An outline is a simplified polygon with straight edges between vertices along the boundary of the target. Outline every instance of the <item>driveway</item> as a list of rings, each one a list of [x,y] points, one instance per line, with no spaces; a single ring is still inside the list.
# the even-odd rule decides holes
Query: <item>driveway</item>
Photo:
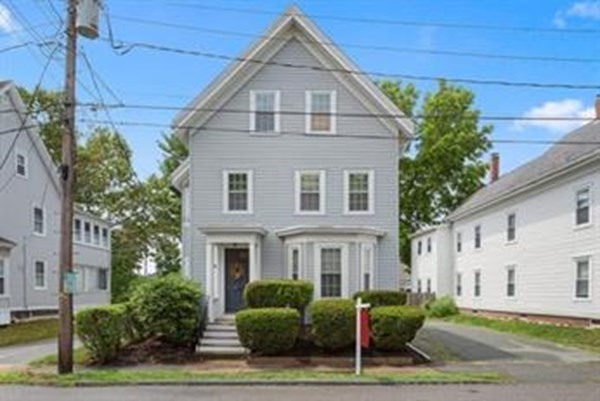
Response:
[[[436,321],[428,321],[413,343],[430,355],[435,362],[443,362],[447,364],[441,369],[450,370],[463,370],[496,371],[504,373],[524,382],[542,382],[546,383],[559,382],[572,383],[597,382],[600,378],[600,355],[518,335],[497,332],[489,329]]]
[[[5,365],[25,365],[32,361],[50,354],[57,354],[57,340],[54,339],[28,344],[19,345],[4,347],[0,347],[0,366]],[[79,347],[79,342],[75,341],[75,347]]]

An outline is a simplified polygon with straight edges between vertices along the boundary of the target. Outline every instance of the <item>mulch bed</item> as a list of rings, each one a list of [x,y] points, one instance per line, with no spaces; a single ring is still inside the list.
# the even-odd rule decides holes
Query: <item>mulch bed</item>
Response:
[[[192,350],[188,347],[178,346],[164,342],[160,337],[155,337],[141,342],[128,345],[121,350],[118,359],[111,365],[122,366],[128,366],[144,364],[184,364],[196,362],[200,360],[199,356]]]

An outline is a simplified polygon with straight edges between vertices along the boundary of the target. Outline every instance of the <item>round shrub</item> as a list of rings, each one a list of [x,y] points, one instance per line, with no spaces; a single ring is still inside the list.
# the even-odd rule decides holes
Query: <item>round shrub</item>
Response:
[[[407,297],[406,293],[401,291],[383,290],[370,290],[366,291],[361,291],[354,294],[353,298],[355,300],[360,297],[364,303],[369,303],[371,307],[388,306],[397,306],[406,304]]]
[[[190,280],[185,279],[178,274],[171,274],[166,276],[152,278],[135,288],[130,299],[131,312],[135,315],[136,328],[140,331],[139,336],[145,338],[160,335],[168,342],[173,344],[191,346],[197,342],[198,332],[201,311],[200,307],[201,293],[198,285]]]
[[[456,315],[460,312],[454,301],[452,297],[448,296],[444,296],[431,302],[426,305],[427,314],[432,317],[436,317],[440,318],[445,317]]]
[[[83,309],[78,312],[75,317],[75,327],[78,335],[88,353],[93,360],[102,364],[115,360],[118,355],[124,333],[124,326],[125,306],[120,304],[116,304]]]
[[[313,295],[313,284],[308,281],[279,279],[281,280],[262,280],[251,282],[246,285],[244,292],[244,298],[246,306],[250,308],[288,307],[297,309],[301,311],[311,302]]]
[[[310,310],[312,321],[311,332],[314,341],[317,346],[330,350],[337,350],[345,348],[353,344],[355,340],[355,310],[354,301],[347,299],[323,299],[312,302]]]
[[[248,309],[237,312],[235,319],[237,331],[241,344],[252,351],[267,355],[275,355],[289,350],[293,348],[298,337],[300,324],[300,314],[296,309],[286,308],[265,308],[261,309]]]
[[[403,306],[384,306],[373,308],[370,312],[372,337],[375,348],[383,350],[400,350],[404,348],[406,344],[413,340],[416,334],[423,324],[425,319],[424,313],[420,308]]]

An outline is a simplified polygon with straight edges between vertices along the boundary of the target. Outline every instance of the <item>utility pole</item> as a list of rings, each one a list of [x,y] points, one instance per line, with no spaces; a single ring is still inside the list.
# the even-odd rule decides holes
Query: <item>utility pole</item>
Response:
[[[73,270],[73,249],[72,234],[74,206],[73,202],[75,175],[75,84],[77,33],[76,29],[77,11],[77,0],[67,0],[67,25],[66,68],[64,92],[64,124],[62,138],[62,162],[60,170],[60,175],[62,191],[60,240],[59,263],[59,325],[58,356],[58,372],[62,374],[71,373],[73,369],[73,298],[71,289],[66,280],[72,280]]]

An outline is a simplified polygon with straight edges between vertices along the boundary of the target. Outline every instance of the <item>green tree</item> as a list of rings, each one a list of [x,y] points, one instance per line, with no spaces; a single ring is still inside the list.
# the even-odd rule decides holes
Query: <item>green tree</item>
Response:
[[[400,212],[400,248],[402,261],[408,265],[410,261],[410,234],[425,226],[438,223],[482,186],[482,181],[487,172],[488,164],[482,160],[482,156],[490,149],[491,145],[489,138],[493,128],[489,125],[481,125],[479,121],[480,112],[474,107],[475,95],[469,90],[460,86],[451,85],[444,81],[439,82],[437,90],[425,95],[417,113],[420,95],[412,85],[403,86],[398,82],[383,81],[379,83],[381,88],[402,112],[411,117],[418,116],[415,120],[415,138],[408,151],[399,162]]]
[[[171,175],[183,161],[187,158],[189,153],[187,147],[175,133],[166,134],[163,132],[161,140],[157,143],[163,155],[163,159],[160,165],[160,170],[163,176],[167,177]]]

